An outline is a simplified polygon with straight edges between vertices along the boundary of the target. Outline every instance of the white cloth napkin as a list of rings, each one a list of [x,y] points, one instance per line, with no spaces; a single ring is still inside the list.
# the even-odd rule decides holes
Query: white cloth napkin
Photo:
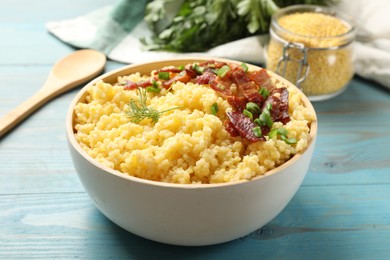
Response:
[[[105,52],[108,58],[114,60],[125,63],[134,63],[186,56],[219,57],[239,60],[257,64],[264,64],[265,60],[263,52],[267,39],[267,35],[253,36],[218,46],[202,53],[178,53],[154,51],[144,51],[139,41],[140,37],[148,37],[151,33],[142,19],[143,3],[138,6],[122,0],[120,9],[130,8],[137,19],[130,20],[135,23],[125,28],[118,18],[118,14],[113,18],[114,6],[108,6],[85,15],[67,20],[47,22],[46,26],[48,31],[63,41],[78,48],[89,48],[98,49]],[[342,0],[334,8],[352,17],[357,25],[357,37],[355,45],[355,69],[357,74],[365,78],[373,80],[385,86],[390,89],[390,0],[358,0],[352,1]]]

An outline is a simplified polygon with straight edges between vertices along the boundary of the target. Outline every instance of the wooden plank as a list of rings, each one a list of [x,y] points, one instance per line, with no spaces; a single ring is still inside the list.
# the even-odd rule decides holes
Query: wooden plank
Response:
[[[259,259],[260,257],[298,259],[309,258],[328,259],[332,257],[339,259],[374,259],[389,255],[390,231],[390,209],[388,199],[390,195],[390,185],[364,185],[356,186],[302,187],[284,211],[266,226],[241,239],[215,246],[185,248],[156,243],[138,237],[119,228],[99,213],[85,193],[28,194],[0,196],[0,221],[1,225],[0,246],[0,258],[7,259],[11,257],[67,258],[74,257],[95,259],[100,258],[142,258],[146,257],[176,259],[213,259],[221,257],[229,259]]]
[[[319,132],[313,161],[309,169],[309,174],[305,180],[304,185],[352,184],[385,183],[390,183],[390,140],[387,136],[390,128],[390,113],[389,106],[390,102],[389,89],[374,83],[357,77],[352,80],[349,87],[343,94],[329,101],[313,103],[318,114],[319,124]]]
[[[66,142],[64,126],[68,105],[80,87],[63,95],[49,103],[0,141],[0,259],[27,258],[79,258],[194,259],[260,259],[264,258],[291,259],[384,259],[390,255],[390,160],[390,140],[388,136],[390,125],[390,91],[375,83],[356,77],[344,93],[328,101],[313,103],[319,118],[319,133],[315,154],[307,176],[302,186],[284,211],[266,226],[241,239],[220,245],[205,247],[181,247],[165,245],[140,238],[121,229],[104,217],[94,206],[82,187],[73,168]],[[45,23],[49,21],[72,18],[114,2],[107,0],[30,1],[24,0],[4,1],[0,5],[0,81],[0,116],[32,94],[43,82],[53,64],[60,58],[74,50],[46,32]],[[124,65],[109,61],[107,71]]]
[[[0,10],[0,23],[22,24],[26,26],[32,23],[43,23],[52,20],[67,19],[88,13],[104,6],[115,4],[112,0],[85,0],[81,1],[75,0],[60,1],[44,0],[33,3],[27,0],[2,0],[1,4],[2,8]]]

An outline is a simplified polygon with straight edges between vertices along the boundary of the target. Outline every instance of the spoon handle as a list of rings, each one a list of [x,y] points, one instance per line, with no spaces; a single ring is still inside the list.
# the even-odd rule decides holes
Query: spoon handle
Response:
[[[35,93],[35,94],[19,105],[5,115],[0,119],[0,139],[4,135],[10,130],[25,119],[28,116],[34,112],[53,97],[56,93],[51,92],[44,88],[42,88]]]

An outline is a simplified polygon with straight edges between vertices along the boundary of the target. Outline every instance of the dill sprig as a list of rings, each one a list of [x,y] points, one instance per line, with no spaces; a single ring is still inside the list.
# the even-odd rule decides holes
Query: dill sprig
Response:
[[[176,109],[181,107],[175,107],[165,110],[161,111],[151,108],[146,105],[147,98],[147,94],[145,89],[141,88],[138,88],[139,97],[139,101],[132,99],[130,100],[128,110],[126,114],[130,119],[131,122],[135,123],[139,123],[143,120],[147,118],[151,119],[152,122],[155,123],[157,122],[162,114],[168,111]]]

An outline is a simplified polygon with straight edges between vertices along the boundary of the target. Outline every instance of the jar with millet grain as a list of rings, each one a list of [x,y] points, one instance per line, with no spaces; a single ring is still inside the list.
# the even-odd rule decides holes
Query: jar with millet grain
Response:
[[[353,62],[353,43],[356,32],[355,26],[352,20],[344,15],[334,11],[329,8],[311,5],[296,5],[281,9],[274,14],[271,21],[270,32],[270,40],[266,52],[266,65],[267,69],[274,71],[296,85],[313,101],[326,100],[339,94],[346,88],[354,73]]]

